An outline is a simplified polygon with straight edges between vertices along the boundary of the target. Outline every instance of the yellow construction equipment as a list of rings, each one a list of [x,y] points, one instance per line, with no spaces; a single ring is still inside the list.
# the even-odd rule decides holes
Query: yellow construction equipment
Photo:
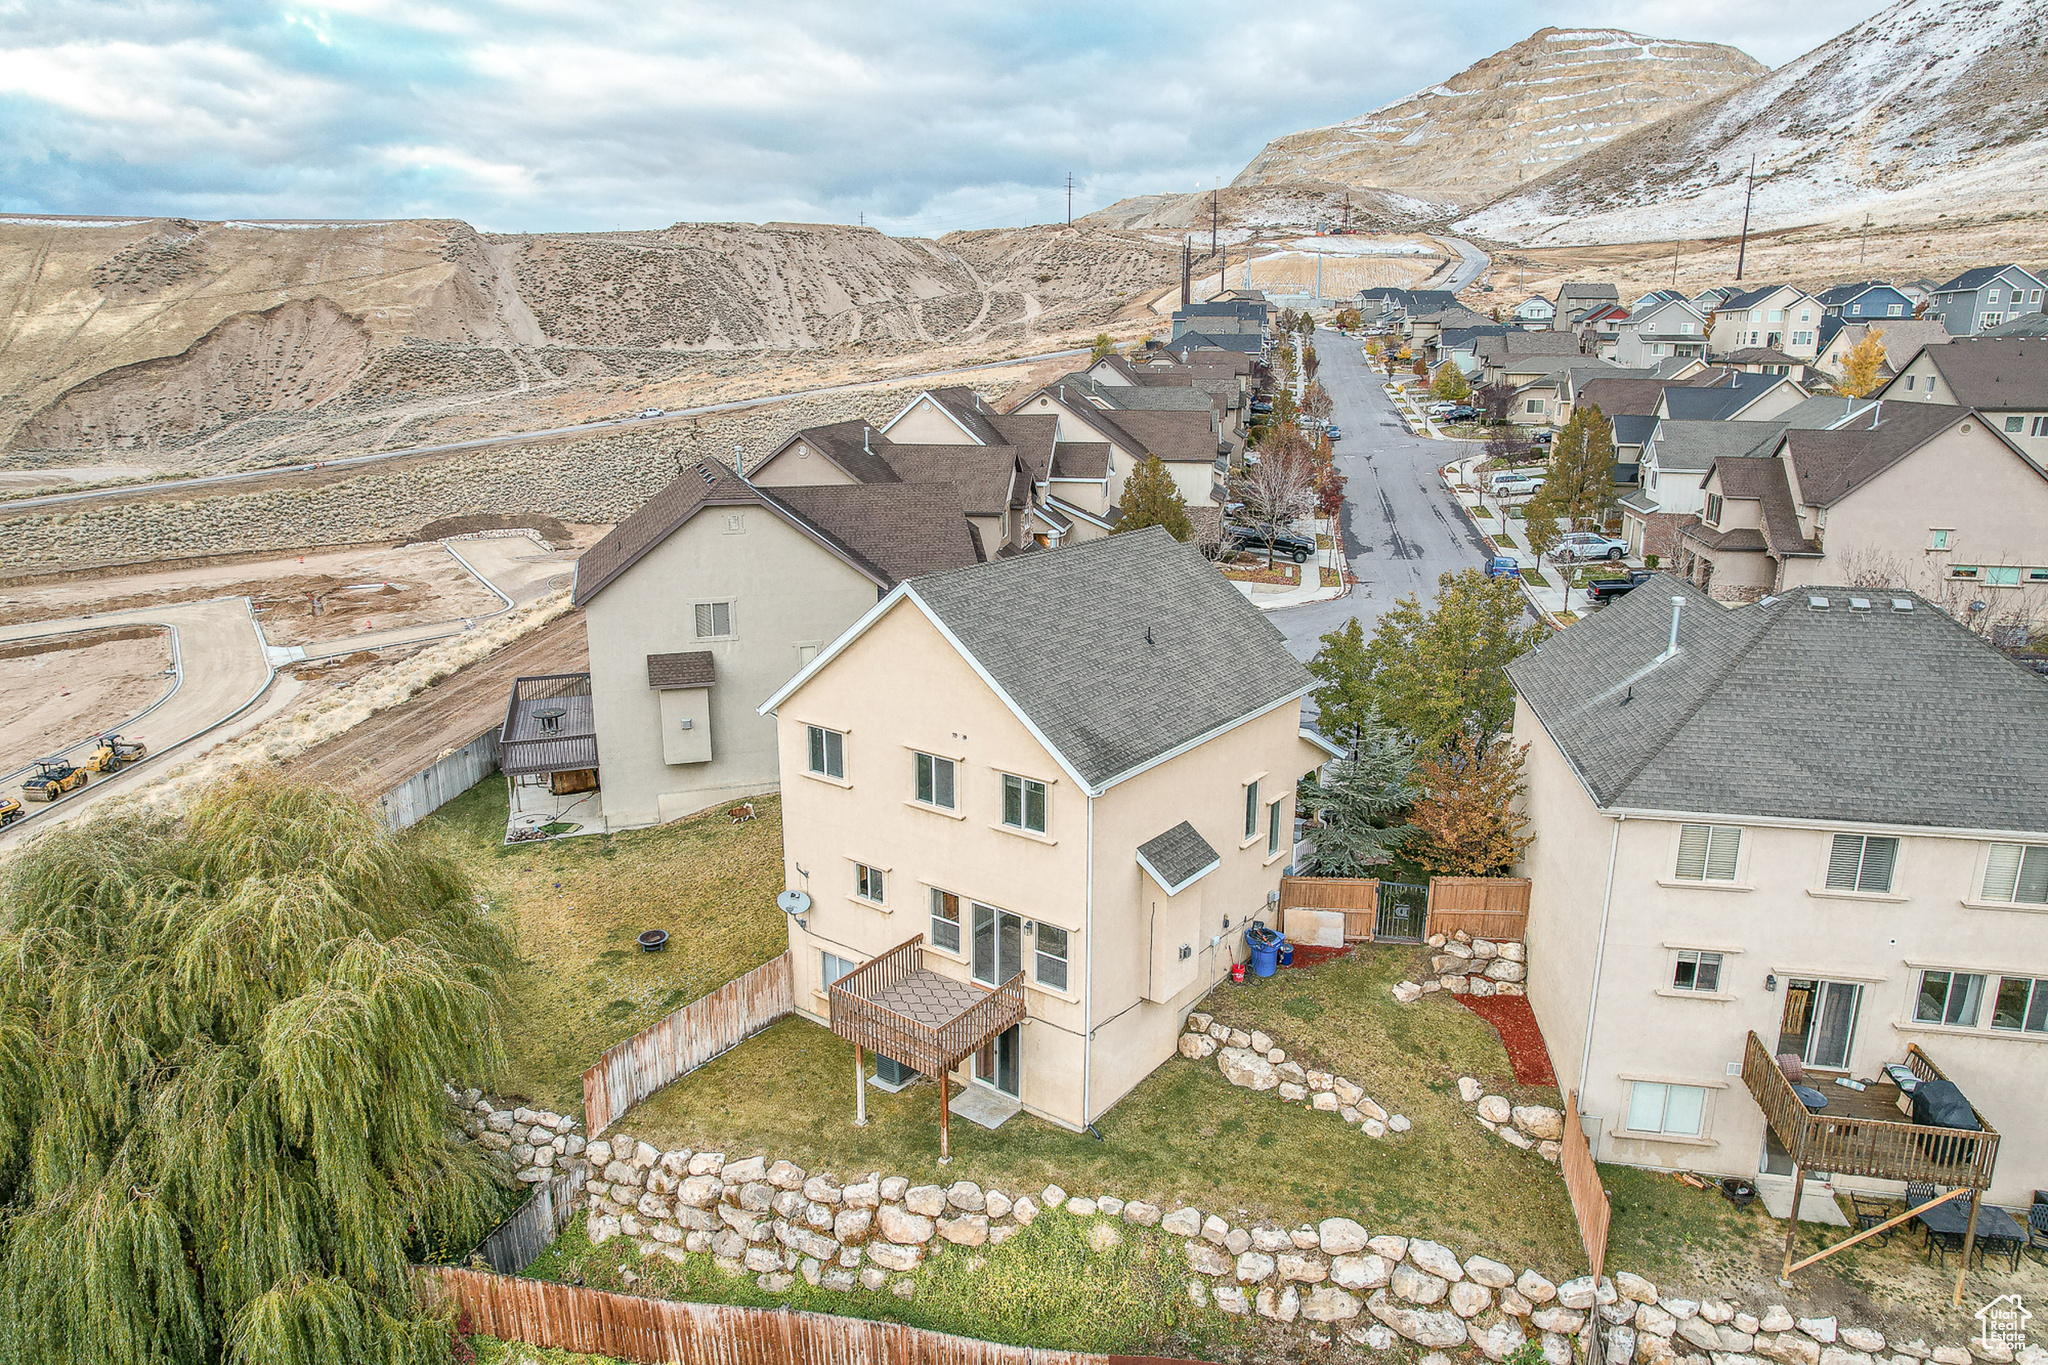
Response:
[[[37,761],[37,772],[22,783],[23,797],[30,801],[54,802],[64,794],[85,785],[89,779],[88,771],[60,759],[50,759]]]
[[[0,828],[3,828],[24,817],[24,812],[19,801],[12,798],[0,797]]]
[[[146,758],[147,749],[143,742],[124,742],[118,734],[109,733],[97,737],[99,743],[84,765],[89,772],[105,774]]]

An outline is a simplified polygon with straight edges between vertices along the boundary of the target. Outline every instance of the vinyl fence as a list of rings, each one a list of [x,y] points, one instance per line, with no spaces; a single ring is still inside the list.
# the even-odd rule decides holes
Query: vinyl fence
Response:
[[[467,745],[447,755],[377,798],[379,811],[387,826],[395,831],[408,828],[500,768],[499,731],[495,725]]]
[[[624,1113],[665,1085],[699,1067],[795,1009],[791,958],[787,952],[670,1014],[647,1029],[607,1050],[583,1075],[585,1130],[590,1139],[598,1138]]]
[[[1436,877],[1430,880],[1426,933],[1451,935],[1461,930],[1474,937],[1495,940],[1520,940],[1525,938],[1531,883],[1524,878]]]
[[[1564,1130],[1560,1164],[1593,1278],[1597,1280],[1603,1274],[1611,1207],[1592,1156],[1578,1110],[1576,1090],[1566,1095]]]
[[[536,1184],[528,1200],[484,1239],[475,1252],[494,1271],[507,1275],[521,1272],[541,1255],[575,1214],[576,1202],[588,1174],[588,1163],[577,1159],[549,1181]]]
[[[903,1362],[907,1365],[1110,1365],[1115,1357],[1001,1345],[888,1323],[816,1314],[640,1298],[562,1284],[441,1267],[419,1269],[424,1294],[454,1303],[474,1333],[546,1348],[601,1355],[645,1365],[864,1365],[868,1362]]]

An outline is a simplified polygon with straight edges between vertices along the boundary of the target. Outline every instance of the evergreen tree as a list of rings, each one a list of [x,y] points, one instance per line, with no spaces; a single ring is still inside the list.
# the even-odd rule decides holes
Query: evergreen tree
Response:
[[[1321,783],[1304,782],[1298,797],[1301,807],[1312,819],[1313,875],[1335,877],[1364,877],[1391,862],[1399,849],[1416,833],[1411,827],[1394,822],[1420,794],[1409,778],[1415,762],[1411,748],[1369,711],[1355,738],[1354,757],[1338,761]]]
[[[1531,498],[1530,512],[1548,514],[1566,530],[1602,525],[1617,500],[1612,478],[1614,459],[1611,424],[1595,403],[1578,406],[1554,442],[1546,479]]]
[[[460,1139],[444,1081],[489,1078],[503,1065],[499,1014],[509,948],[478,912],[463,874],[386,830],[365,803],[264,775],[211,788],[185,817],[106,814],[75,830],[56,829],[15,856],[0,887],[0,1205],[0,1359],[67,1365],[168,1365],[229,1359],[279,1365],[406,1365],[448,1358],[449,1325],[414,1302],[412,1258],[467,1247],[503,1212],[505,1189],[482,1152]]]
[[[1170,473],[1156,455],[1147,455],[1138,469],[1127,479],[1121,501],[1122,513],[1115,528],[1117,533],[1157,526],[1165,527],[1179,542],[1191,540],[1193,530],[1184,498]]]

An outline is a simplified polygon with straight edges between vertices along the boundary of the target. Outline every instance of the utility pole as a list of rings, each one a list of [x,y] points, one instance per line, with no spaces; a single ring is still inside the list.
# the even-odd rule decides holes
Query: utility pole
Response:
[[[1072,220],[1072,195],[1073,189],[1072,174],[1068,173],[1066,179],[1067,211],[1067,225],[1071,228]]]
[[[1756,157],[1754,153],[1748,177],[1738,257],[1738,264],[1735,276],[1737,283],[1742,280],[1746,254],[1746,241],[1749,228],[1751,204],[1753,194]]]
[[[1671,283],[1674,290],[1676,289],[1678,277],[1678,267],[1680,247],[1680,242],[1675,239]]]
[[[1863,269],[1867,247],[1867,238],[1868,230],[1872,223],[1872,219],[1868,214],[1862,228],[1859,243],[1859,274]]]
[[[1343,223],[1344,231],[1348,234],[1350,226],[1350,221],[1351,199],[1350,194],[1347,192],[1344,203],[1344,212]]]

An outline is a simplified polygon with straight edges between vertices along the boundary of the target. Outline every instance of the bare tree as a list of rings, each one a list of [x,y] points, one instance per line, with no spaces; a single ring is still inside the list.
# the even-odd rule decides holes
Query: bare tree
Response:
[[[1243,505],[1246,520],[1266,532],[1268,568],[1273,566],[1272,538],[1281,526],[1312,511],[1316,505],[1317,477],[1308,442],[1299,429],[1290,425],[1275,427],[1259,447],[1256,463],[1248,463],[1233,481],[1233,497]]]
[[[1320,419],[1327,419],[1333,411],[1333,400],[1319,380],[1311,380],[1307,386],[1301,406],[1303,411],[1309,416]]]
[[[1872,591],[1909,590],[1934,605],[1972,631],[2006,648],[2024,645],[2043,622],[2048,622],[2048,589],[2034,585],[2011,587],[1995,584],[1994,575],[2004,569],[2023,576],[2025,567],[2006,563],[1973,566],[1976,577],[1957,577],[1949,567],[1896,553],[1865,547],[1844,553],[1839,559],[1843,586]],[[1962,548],[1960,541],[1951,540],[1949,563],[1954,565]]]

